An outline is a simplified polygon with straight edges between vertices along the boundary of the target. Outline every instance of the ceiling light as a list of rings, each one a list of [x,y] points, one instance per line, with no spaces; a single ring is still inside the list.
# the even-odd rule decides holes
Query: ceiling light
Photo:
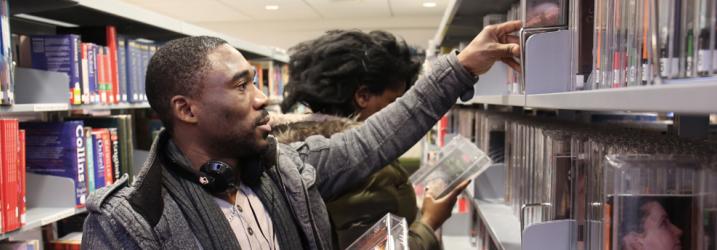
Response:
[[[279,6],[277,5],[266,5],[265,8],[267,10],[278,10],[279,8]]]
[[[428,8],[432,8],[437,6],[436,2],[425,2],[421,5],[424,7]]]

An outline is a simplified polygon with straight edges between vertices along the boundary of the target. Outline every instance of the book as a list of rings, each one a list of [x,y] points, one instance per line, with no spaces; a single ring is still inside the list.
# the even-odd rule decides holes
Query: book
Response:
[[[93,153],[91,156],[94,162],[94,171],[93,175],[94,179],[94,185],[95,191],[106,186],[105,172],[104,145],[104,140],[102,139],[102,135],[103,131],[101,129],[97,129],[93,128],[91,132],[92,139]]]
[[[19,126],[26,131],[26,153],[27,171],[31,173],[57,176],[71,179],[75,185],[75,203],[77,207],[83,207],[86,201],[87,191],[85,172],[87,155],[85,141],[83,138],[83,121],[67,121],[63,122],[23,122]]]
[[[112,157],[112,144],[110,130],[106,128],[101,129],[97,129],[100,133],[100,138],[102,142],[102,156],[105,169],[104,173],[106,186],[112,185],[114,178],[114,171],[112,167],[113,162]]]
[[[81,120],[84,124],[93,128],[98,128],[117,129],[117,135],[119,142],[119,157],[120,171],[119,176],[126,174],[130,174],[130,180],[131,178],[131,173],[133,157],[134,141],[133,139],[134,135],[133,120],[131,115],[114,115],[116,116],[102,117],[69,117],[65,120]]]
[[[140,82],[142,77],[141,72],[141,51],[139,42],[133,39],[128,39],[126,45],[126,51],[127,83],[127,89],[128,101],[132,103],[142,102],[139,95],[140,87]]]
[[[81,87],[80,64],[80,37],[76,35],[33,35],[31,38],[31,52],[32,68],[65,73],[69,76],[68,89],[70,93],[70,103],[76,105],[81,104],[81,98],[82,92]]]
[[[40,250],[40,240],[33,240],[13,241],[9,241],[0,243],[0,250]]]
[[[106,68],[106,84],[109,84],[105,88],[107,95],[107,103],[112,104],[117,104],[121,93],[119,92],[118,55],[117,33],[115,27],[111,25],[107,25],[105,26],[93,26],[71,27],[58,27],[57,32],[61,34],[77,34],[81,36],[83,42],[90,42],[106,48],[108,50],[104,52]]]
[[[375,249],[398,250],[409,250],[408,239],[408,226],[405,218],[399,217],[392,214],[388,213],[345,249],[350,250],[370,250]]]
[[[87,191],[89,193],[93,193],[96,189],[95,179],[96,172],[95,167],[96,169],[95,161],[94,142],[92,134],[92,127],[83,127],[83,140],[85,141],[87,158],[85,166],[86,166],[85,171]]]
[[[26,192],[26,183],[27,185],[26,176],[26,137],[25,130],[19,130],[18,145],[19,145],[18,154],[18,167],[19,172],[18,177],[18,184],[19,194],[18,201],[20,213],[20,224],[24,226],[27,222],[26,214],[27,212],[26,201],[27,203]]]
[[[0,186],[2,194],[2,202],[3,232],[8,232],[21,228],[21,223],[20,216],[18,187],[21,185],[18,182],[19,169],[18,164],[19,132],[17,119],[0,119],[0,151],[2,154],[0,158],[2,170],[2,183]]]
[[[82,232],[74,232],[66,235],[58,239],[51,241],[49,245],[51,250],[81,250]]]
[[[99,47],[95,44],[87,43],[88,55],[88,89],[89,99],[88,103],[93,104],[98,104],[100,100],[100,89],[99,91],[100,80],[98,63]]]
[[[11,35],[10,28],[8,0],[0,0],[0,105],[10,105],[14,104],[14,88],[13,57],[13,47],[11,43]]]
[[[127,86],[128,82],[127,69],[127,47],[126,49],[127,38],[122,36],[117,35],[117,67],[118,67],[117,71],[119,84],[120,102],[128,102],[128,90]]]
[[[111,145],[111,152],[112,172],[112,176],[113,182],[121,178],[120,153],[120,144],[119,133],[117,128],[109,128]]]

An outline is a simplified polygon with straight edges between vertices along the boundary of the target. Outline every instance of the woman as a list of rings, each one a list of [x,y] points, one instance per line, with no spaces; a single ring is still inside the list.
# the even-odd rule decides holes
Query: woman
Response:
[[[628,202],[625,205],[625,214],[635,215],[631,217],[626,216],[622,220],[621,228],[624,233],[622,240],[622,249],[631,250],[641,250],[645,249],[658,250],[672,250],[689,249],[689,247],[684,248],[680,239],[684,232],[670,220],[670,216],[663,205],[664,201],[659,198],[648,198],[640,197],[638,203],[634,206]],[[688,213],[691,211],[683,211]]]
[[[421,62],[410,47],[387,32],[375,31],[368,33],[352,30],[337,30],[328,32],[319,38],[299,44],[291,49],[290,68],[290,82],[285,86],[284,100],[281,106],[284,113],[299,103],[305,105],[315,113],[307,119],[274,125],[274,132],[280,142],[286,143],[302,140],[309,136],[319,134],[327,137],[357,125],[385,107],[403,94],[417,78]],[[412,185],[408,180],[410,173],[395,161],[340,197],[326,199],[326,203],[338,245],[342,249],[348,246],[378,220],[389,212],[405,218],[410,226],[408,242],[411,249],[441,249],[440,244],[434,233],[450,215],[457,196],[468,183],[464,183],[444,198],[436,199],[430,197],[424,198],[423,209],[419,219],[415,195]]]

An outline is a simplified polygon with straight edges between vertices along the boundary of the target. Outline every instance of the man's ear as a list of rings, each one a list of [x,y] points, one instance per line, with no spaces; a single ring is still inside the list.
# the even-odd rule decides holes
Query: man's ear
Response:
[[[364,85],[360,85],[357,89],[354,94],[354,101],[359,109],[364,109],[368,106],[372,96],[368,88]]]
[[[170,104],[172,111],[177,119],[183,122],[190,123],[197,123],[196,108],[193,103],[191,99],[185,96],[177,95],[170,100]]]

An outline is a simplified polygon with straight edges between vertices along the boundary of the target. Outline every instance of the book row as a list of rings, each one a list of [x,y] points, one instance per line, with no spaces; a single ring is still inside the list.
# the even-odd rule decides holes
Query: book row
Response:
[[[683,249],[715,249],[717,245],[717,191],[713,183],[717,183],[716,146],[709,142],[680,139],[654,130],[570,123],[518,115],[469,109],[454,109],[452,113],[451,131],[471,139],[497,161],[505,160],[505,204],[512,207],[515,215],[525,227],[544,222],[559,220],[576,220],[579,249],[633,249],[627,244],[653,244],[652,248],[679,246]],[[663,242],[653,242],[645,234],[659,231],[666,234]]]
[[[11,33],[8,15],[8,0],[0,0],[0,61],[0,105],[14,105],[14,84],[24,84],[14,82],[14,66],[64,73],[68,76],[69,103],[73,105],[92,104],[142,103],[148,101],[145,90],[145,79],[147,67],[151,58],[161,44],[160,42],[126,36],[118,33],[116,27],[111,25],[101,26],[56,27],[56,34],[28,35]],[[257,68],[256,85],[268,96],[281,96],[283,92],[283,85],[288,82],[288,66],[271,60],[258,60],[251,63]]]

